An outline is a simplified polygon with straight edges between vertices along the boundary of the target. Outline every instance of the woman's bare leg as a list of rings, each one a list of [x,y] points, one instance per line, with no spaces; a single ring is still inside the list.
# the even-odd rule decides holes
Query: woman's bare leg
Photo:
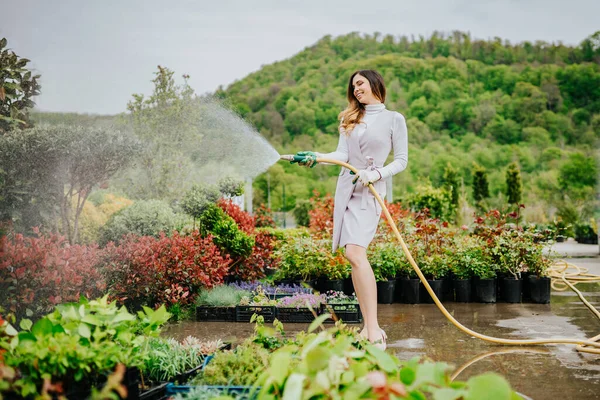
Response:
[[[382,338],[383,335],[377,319],[377,289],[374,274],[366,256],[366,249],[360,246],[348,244],[346,247],[346,257],[352,265],[352,277],[359,303],[364,316],[365,323],[365,327],[369,340],[373,342]]]

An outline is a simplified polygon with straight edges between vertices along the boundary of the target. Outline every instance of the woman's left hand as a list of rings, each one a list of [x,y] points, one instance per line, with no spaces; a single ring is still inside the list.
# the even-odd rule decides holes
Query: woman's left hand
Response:
[[[363,169],[365,170],[360,170],[358,173],[358,180],[364,185],[362,186],[367,186],[380,180],[382,177],[380,173],[377,169]]]

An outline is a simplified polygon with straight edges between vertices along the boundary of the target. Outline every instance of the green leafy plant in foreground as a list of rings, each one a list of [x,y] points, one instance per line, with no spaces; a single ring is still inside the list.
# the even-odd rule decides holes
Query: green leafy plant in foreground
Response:
[[[33,323],[27,319],[23,319],[20,324],[21,331],[9,339],[9,349],[4,356],[6,364],[19,370],[22,376],[14,385],[19,388],[19,395],[25,397],[38,394],[44,382],[63,382],[67,388],[77,385],[89,388],[104,380],[106,376],[120,364],[130,367],[141,367],[147,355],[146,337],[158,336],[161,326],[171,317],[163,305],[155,311],[146,307],[136,315],[129,313],[125,307],[118,308],[115,302],[109,303],[106,296],[100,299],[88,301],[82,297],[79,303],[64,304],[56,307],[55,311]]]
[[[144,364],[142,371],[146,377],[155,382],[162,382],[171,380],[178,375],[197,367],[203,363],[204,357],[202,350],[199,346],[190,346],[172,339],[153,338],[148,341],[148,352],[147,356],[144,360]]]
[[[258,399],[303,399],[326,398],[361,399],[406,398],[416,399],[435,398],[474,400],[483,398],[494,400],[519,398],[511,389],[507,381],[502,377],[493,373],[488,373],[474,377],[465,382],[452,382],[449,377],[450,366],[445,363],[438,363],[425,359],[416,358],[403,362],[359,338],[355,329],[351,329],[340,323],[329,329],[315,332],[329,315],[325,314],[315,319],[306,333],[302,332],[296,336],[296,341],[288,343],[271,354],[267,367],[259,377],[254,386]]]

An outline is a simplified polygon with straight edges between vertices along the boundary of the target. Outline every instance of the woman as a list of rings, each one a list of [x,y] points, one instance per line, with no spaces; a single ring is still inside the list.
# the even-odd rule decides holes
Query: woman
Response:
[[[360,171],[357,177],[350,173],[348,169],[342,168],[337,183],[334,208],[333,251],[340,247],[345,248],[345,255],[352,267],[352,278],[357,297],[365,318],[365,325],[361,334],[382,349],[386,349],[386,334],[379,326],[377,316],[377,291],[375,278],[367,257],[366,249],[374,237],[382,209],[367,186],[371,183],[383,198],[386,192],[385,178],[393,176],[406,168],[408,160],[407,128],[404,117],[399,113],[387,110],[384,104],[386,95],[383,79],[380,74],[372,70],[360,70],[351,75],[347,91],[348,107],[340,113],[340,134],[338,146],[335,152],[325,154],[308,151],[296,153],[301,159],[298,164],[310,167],[315,167],[317,157],[333,159],[349,163]],[[392,149],[394,153],[394,160],[385,167],[383,165]],[[362,185],[355,184],[357,179]]]

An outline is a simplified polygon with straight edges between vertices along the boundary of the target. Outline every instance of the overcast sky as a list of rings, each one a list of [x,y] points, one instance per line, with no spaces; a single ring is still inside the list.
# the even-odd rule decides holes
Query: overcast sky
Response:
[[[576,44],[600,28],[600,0],[413,0],[409,1],[395,0],[358,1],[299,0],[184,1],[175,0],[0,0],[0,37],[6,37],[9,45],[18,55],[32,60],[31,67],[41,74],[42,95],[37,98],[38,109],[49,111],[69,111],[104,114],[124,112],[132,93],[150,94],[152,90],[151,80],[157,65],[166,66],[175,71],[179,81],[182,73],[191,74],[190,85],[199,93],[212,92],[220,85],[226,86],[267,64],[290,57],[328,34],[336,36],[354,31],[398,35],[429,35],[435,30],[447,32],[454,30],[468,31],[476,38],[486,39],[498,36],[514,42],[541,40]]]

